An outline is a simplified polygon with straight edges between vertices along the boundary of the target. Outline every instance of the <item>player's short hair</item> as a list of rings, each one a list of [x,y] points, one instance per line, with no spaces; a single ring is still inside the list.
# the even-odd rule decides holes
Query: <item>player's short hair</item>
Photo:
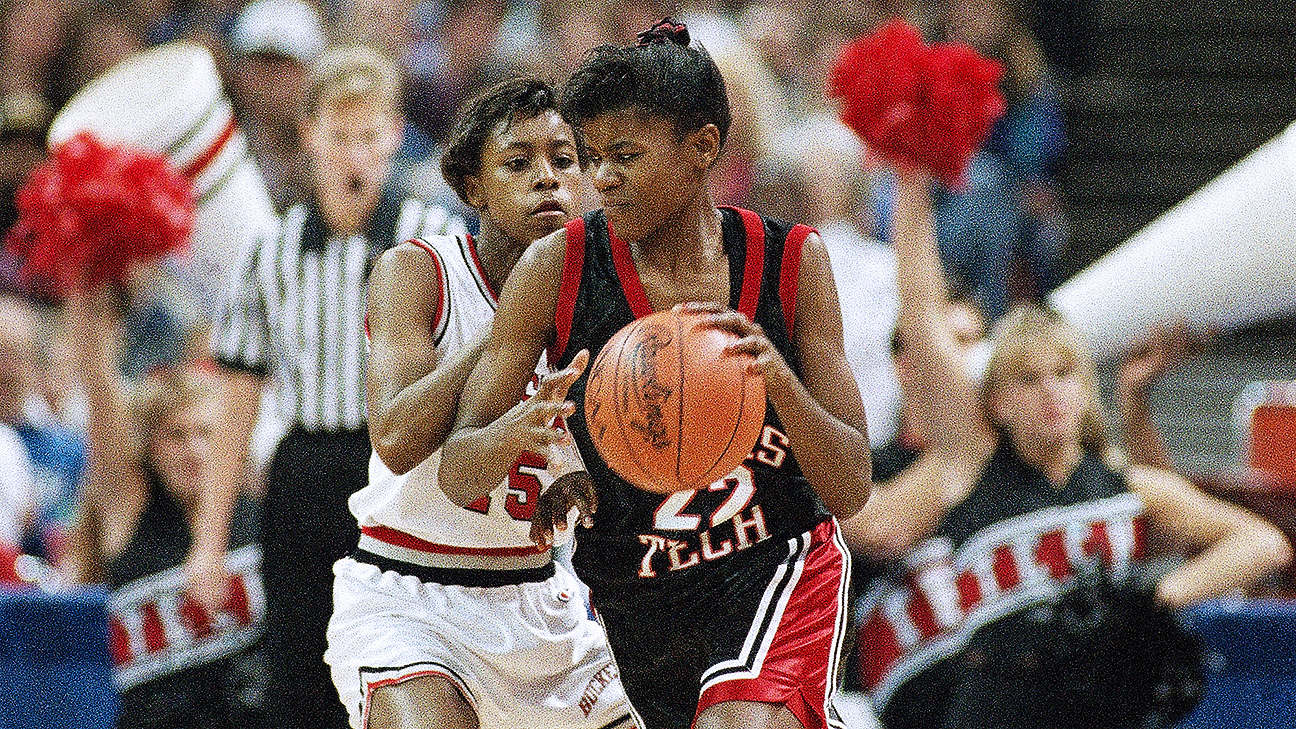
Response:
[[[400,74],[395,64],[384,54],[369,46],[357,44],[330,47],[323,52],[310,67],[306,95],[306,112],[308,117],[315,117],[324,106],[361,101],[375,103],[396,112],[400,109],[402,88]]]
[[[496,84],[478,94],[463,104],[441,160],[442,177],[466,204],[466,178],[481,173],[483,148],[487,139],[501,124],[506,130],[514,121],[531,119],[548,111],[557,111],[558,93],[548,82],[531,76],[520,76]],[[584,167],[583,149],[578,146],[579,161]]]
[[[578,130],[586,122],[606,113],[630,110],[649,116],[670,119],[679,137],[709,124],[715,124],[720,133],[720,146],[724,144],[731,121],[724,80],[715,62],[701,45],[690,43],[687,29],[668,18],[640,34],[639,43],[629,47],[602,45],[590,51],[585,61],[574,71],[564,87],[561,110],[564,119]]]

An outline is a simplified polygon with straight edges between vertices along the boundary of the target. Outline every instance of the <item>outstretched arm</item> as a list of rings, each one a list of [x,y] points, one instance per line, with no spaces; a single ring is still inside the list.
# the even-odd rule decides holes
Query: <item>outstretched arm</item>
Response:
[[[803,245],[792,339],[801,363],[802,373],[799,379],[759,327],[734,310],[712,314],[714,323],[743,337],[729,349],[754,356],[753,370],[764,374],[767,395],[784,427],[798,464],[829,510],[840,519],[846,519],[858,512],[870,495],[871,473],[866,420],[857,386],[844,356],[840,309],[826,248],[817,234],[808,235]],[[718,307],[691,305],[691,308],[716,311]]]
[[[1122,440],[1131,463],[1152,466],[1169,470],[1173,468],[1172,460],[1152,416],[1150,405],[1150,390],[1159,377],[1199,348],[1204,342],[1191,334],[1184,322],[1171,327],[1156,326],[1138,347],[1123,360],[1117,375],[1117,396]]]
[[[926,174],[909,171],[897,171],[898,185],[892,223],[892,243],[897,259],[897,279],[900,296],[899,329],[914,362],[915,390],[924,400],[934,438],[933,446],[950,454],[958,462],[975,471],[991,454],[996,442],[978,393],[978,388],[969,375],[965,359],[948,319],[947,289],[934,231],[930,181]]]
[[[1208,495],[1181,477],[1171,472],[1149,467],[1132,467],[1128,477],[1130,488],[1143,498],[1152,527],[1161,535],[1197,553],[1188,561],[1162,578],[1156,588],[1157,600],[1172,607],[1184,607],[1200,600],[1225,594],[1230,591],[1250,587],[1267,575],[1286,567],[1292,560],[1292,546],[1278,529],[1253,513]]]
[[[434,338],[443,283],[434,256],[414,243],[404,243],[382,254],[369,277],[367,318],[370,342],[366,373],[369,432],[372,446],[387,467],[399,475],[407,472],[439,449],[454,424],[459,396],[483,348],[485,333],[441,363]]]
[[[583,360],[542,382],[540,395],[524,400],[526,384],[532,379],[537,362],[554,333],[554,319],[565,251],[565,231],[560,230],[531,244],[506,281],[485,347],[463,389],[454,430],[444,444],[438,482],[452,502],[465,506],[496,488],[524,452],[547,453],[551,445],[562,440],[566,435],[548,424],[557,416],[569,414],[575,407],[565,400],[567,389],[583,370]]]
[[[89,403],[89,418],[87,428],[89,463],[84,493],[82,523],[88,529],[80,546],[86,550],[82,555],[83,573],[96,574],[103,568],[100,561],[114,558],[124,549],[134,531],[147,500],[147,488],[132,430],[133,419],[127,407],[118,362],[122,333],[122,324],[115,293],[111,287],[104,285],[90,291],[79,289],[70,293],[65,306]]]

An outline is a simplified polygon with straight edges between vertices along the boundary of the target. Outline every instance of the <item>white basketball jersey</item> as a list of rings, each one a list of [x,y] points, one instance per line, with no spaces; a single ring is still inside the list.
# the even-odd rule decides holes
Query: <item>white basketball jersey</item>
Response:
[[[531,520],[541,490],[548,487],[558,473],[550,473],[545,457],[528,453],[519,460],[503,483],[488,495],[465,507],[456,506],[439,487],[437,478],[441,454],[440,449],[403,476],[394,474],[374,452],[370,457],[368,486],[350,496],[349,505],[361,528],[360,548],[389,558],[426,566],[473,569],[518,567],[548,562],[548,550],[538,549],[529,537]],[[430,254],[439,272],[441,294],[434,326],[434,342],[441,362],[466,345],[489,326],[496,309],[496,296],[481,272],[472,237],[439,236],[412,241]],[[543,354],[536,368],[537,375],[548,370]],[[535,379],[527,386],[527,396],[534,394]],[[558,538],[567,535],[569,531],[557,531]]]

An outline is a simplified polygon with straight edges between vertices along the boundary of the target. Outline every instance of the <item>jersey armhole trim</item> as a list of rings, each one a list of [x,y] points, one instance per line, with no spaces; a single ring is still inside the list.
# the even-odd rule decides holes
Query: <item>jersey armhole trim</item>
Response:
[[[450,299],[449,284],[444,264],[440,256],[428,240],[418,238],[414,238],[407,241],[428,253],[435,266],[439,289],[439,296],[436,309],[430,330],[434,347],[439,347],[448,327],[449,321]],[[370,335],[369,330],[368,316],[366,315],[365,326],[366,336]]]
[[[586,228],[584,217],[578,217],[568,222],[565,227],[566,233],[566,245],[560,291],[555,313],[555,341],[550,350],[547,360],[551,366],[556,366],[565,352],[570,336],[577,296],[582,277],[585,249]]]
[[[747,242],[744,258],[744,275],[737,309],[750,320],[755,321],[764,269],[765,237],[765,225],[763,219],[755,212],[739,208],[731,208],[739,213],[743,221]]]
[[[784,243],[780,272],[779,297],[782,304],[785,323],[789,339],[794,337],[795,311],[803,247],[806,239],[815,230],[809,226],[798,224],[789,231]]]

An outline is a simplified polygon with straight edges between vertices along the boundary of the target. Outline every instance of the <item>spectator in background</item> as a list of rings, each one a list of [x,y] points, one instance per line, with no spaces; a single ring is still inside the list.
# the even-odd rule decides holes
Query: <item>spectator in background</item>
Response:
[[[261,725],[255,689],[244,682],[263,680],[251,648],[258,632],[246,605],[249,581],[259,579],[255,560],[241,563],[232,602],[210,613],[189,598],[181,566],[191,550],[195,520],[204,480],[211,477],[211,445],[220,410],[213,379],[190,365],[172,370],[156,370],[141,380],[133,403],[128,401],[118,369],[125,328],[120,296],[111,286],[102,286],[91,292],[73,291],[65,307],[90,402],[88,435],[92,457],[72,556],[77,582],[105,582],[113,594],[110,604],[127,645],[114,654],[118,680],[123,687],[121,729],[228,729]],[[233,518],[229,543],[238,549],[255,542],[255,518],[251,503],[242,501]],[[148,628],[133,616],[147,604],[168,627],[161,636],[143,637]],[[154,647],[160,639],[166,650]]]
[[[32,90],[23,89],[0,93],[0,236],[18,219],[14,196],[29,174],[46,159],[45,136],[51,117],[52,109],[44,97]],[[9,254],[5,253],[0,255],[5,288],[15,288],[18,284],[16,277],[16,261],[6,260]]]
[[[953,191],[933,182],[936,235],[946,275],[953,288],[967,292],[977,308],[992,322],[1005,313],[1010,302],[1009,281],[1015,238],[1021,215],[1009,188],[1009,179],[1002,163],[996,158],[982,151],[974,155],[966,168],[962,187]],[[892,175],[884,174],[878,187],[878,205],[880,236],[889,240],[891,233],[889,229],[890,209],[894,201],[895,183]]]
[[[3,33],[0,37],[0,92],[7,94],[14,92],[26,92],[49,98],[52,90],[54,67],[65,37],[68,17],[75,6],[71,0],[13,0],[0,5],[3,21]]]
[[[968,290],[992,323],[1018,298],[1040,299],[1057,284],[1058,259],[1068,233],[1056,179],[1063,148],[1061,109],[1044,55],[1009,0],[953,0],[938,17],[910,2],[891,3],[906,6],[906,17],[928,19],[920,23],[935,39],[963,43],[1004,64],[1005,72],[1001,86],[1008,108],[980,150],[969,161],[962,185],[956,189],[934,188],[935,227],[946,275],[957,288]],[[878,190],[880,237],[887,238],[894,183],[888,179]]]
[[[535,70],[539,75],[551,75],[556,79],[564,79],[583,61],[590,50],[600,45],[631,42],[639,30],[651,24],[659,16],[654,14],[651,1],[639,0],[615,4],[603,3],[592,0],[543,0],[537,4],[532,37],[537,46]]]
[[[227,421],[222,426],[214,489],[231,506],[240,486],[263,381],[273,375],[279,387],[279,415],[291,429],[278,445],[268,471],[263,507],[263,535],[267,644],[270,676],[267,709],[273,729],[346,727],[347,720],[323,660],[326,627],[332,608],[333,563],[353,549],[360,534],[346,503],[350,495],[367,484],[371,448],[366,423],[364,306],[370,265],[385,249],[411,238],[464,233],[463,223],[444,209],[398,194],[388,184],[402,129],[399,71],[388,59],[368,47],[354,46],[329,49],[313,65],[306,84],[303,142],[310,156],[309,199],[287,210],[276,232],[246,247],[213,327],[212,355],[222,369]]]
[[[1067,230],[1056,177],[1065,142],[1060,102],[1044,53],[1011,0],[955,0],[949,4],[944,30],[944,39],[969,45],[985,56],[999,60],[1005,65],[1001,89],[1008,107],[1003,117],[996,123],[981,152],[995,162],[994,184],[1003,185],[1014,204],[1016,215],[1009,255],[1025,267],[1005,272],[1011,274],[1022,269],[1024,276],[1008,293],[1040,298],[1057,284],[1057,260],[1065,241]],[[986,298],[993,317],[999,315],[998,294]],[[973,171],[974,176],[992,174]]]
[[[40,319],[30,303],[16,296],[7,294],[0,296],[0,421],[18,435],[26,449],[29,468],[28,478],[33,485],[34,519],[29,522],[22,541],[23,551],[59,565],[65,555],[66,536],[70,528],[78,499],[80,482],[85,466],[85,448],[80,436],[59,424],[41,394],[40,383],[47,362],[49,349]]]
[[[52,99],[56,108],[64,104],[87,83],[108,69],[146,48],[142,23],[134,5],[124,0],[98,0],[83,5],[77,4],[68,19],[62,47],[52,66],[53,78]]]
[[[712,170],[712,193],[717,203],[747,208],[759,206],[752,199],[759,161],[765,156],[780,128],[796,121],[795,117],[789,118],[787,102],[776,79],[747,42],[739,37],[721,45],[725,50],[716,52],[713,57],[724,78],[733,120],[723,153]],[[794,220],[802,218],[794,216],[785,219]]]
[[[885,351],[895,323],[897,303],[895,259],[889,247],[868,235],[874,227],[868,202],[871,189],[862,166],[864,148],[850,130],[828,114],[819,114],[783,129],[774,139],[770,151],[756,170],[755,206],[782,220],[803,220],[818,230],[828,250],[841,308],[845,354],[865,405],[871,445],[875,447],[889,441],[894,433],[901,396],[893,364]]]
[[[428,17],[423,21],[436,31],[425,71],[410,80],[404,108],[409,120],[438,142],[445,139],[453,122],[455,110],[471,95],[493,83],[515,75],[521,63],[502,52],[500,36],[510,5],[506,0],[452,0],[443,5],[441,14]]]
[[[1166,573],[1147,575],[1157,603],[1173,609],[1248,586],[1291,561],[1291,547],[1278,530],[1249,512],[1212,498],[1169,471],[1144,466],[1118,470],[1109,465],[1093,365],[1077,332],[1055,314],[1031,305],[1016,308],[999,325],[983,379],[974,378],[950,325],[932,222],[930,184],[921,173],[909,172],[901,182],[893,226],[901,301],[900,330],[906,347],[912,349],[915,380],[927,401],[933,444],[912,468],[918,472],[881,488],[865,510],[878,535],[898,527],[914,529],[877,546],[904,557],[900,572],[877,580],[861,602],[861,640],[867,685],[879,702],[883,721],[890,729],[1093,726],[1065,713],[1045,673],[1050,635],[1033,616],[1035,608],[1050,606],[1079,573],[1096,564],[1115,581],[1135,587],[1150,552],[1172,543],[1193,555]],[[1128,681],[1139,666],[1110,667]],[[930,622],[918,616],[919,604],[933,607]]]
[[[307,160],[299,135],[306,90],[308,68],[326,44],[324,26],[316,10],[303,0],[254,0],[240,11],[230,32],[229,42],[232,55],[232,89],[240,123],[276,208],[281,211],[308,198]]]
[[[417,41],[416,25],[418,4],[412,0],[350,0],[337,35],[351,42],[364,43],[380,50],[396,62],[401,69],[407,88],[415,70],[413,54]],[[411,167],[429,160],[435,153],[435,141],[421,128],[406,119],[404,126],[401,145],[394,159],[398,174],[404,175]]]

